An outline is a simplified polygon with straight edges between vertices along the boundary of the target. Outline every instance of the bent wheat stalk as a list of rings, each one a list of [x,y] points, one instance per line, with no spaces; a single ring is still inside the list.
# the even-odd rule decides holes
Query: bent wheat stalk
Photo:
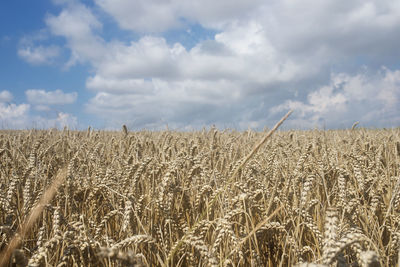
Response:
[[[283,117],[282,117],[280,121],[276,123],[274,127],[267,133],[253,149],[244,159],[243,161],[238,167],[235,171],[230,178],[230,180],[234,178],[236,176],[240,169],[242,169],[247,163],[254,155],[266,141],[280,126],[288,117],[292,114],[293,110],[291,110]]]

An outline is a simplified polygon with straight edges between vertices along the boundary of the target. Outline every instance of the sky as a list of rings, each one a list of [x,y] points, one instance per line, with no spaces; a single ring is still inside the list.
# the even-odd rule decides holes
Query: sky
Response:
[[[357,120],[360,127],[377,128],[400,127],[400,0],[302,0],[162,0],[14,0],[0,2],[0,129],[62,128],[85,129],[89,126],[96,129],[120,129],[124,123],[131,130],[150,129],[194,130],[214,125],[221,129],[258,130],[273,126],[290,108],[295,111],[283,126],[287,129],[333,129],[350,128]]]

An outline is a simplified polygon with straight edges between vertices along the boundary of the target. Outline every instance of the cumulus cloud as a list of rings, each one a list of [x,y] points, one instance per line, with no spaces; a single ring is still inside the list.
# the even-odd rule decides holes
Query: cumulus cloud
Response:
[[[0,129],[28,129],[32,128],[45,129],[56,127],[54,128],[63,128],[65,125],[71,129],[76,129],[78,126],[78,118],[69,113],[59,112],[56,117],[41,115],[37,115],[33,114],[30,104],[23,103],[21,104],[12,104],[0,103]]]
[[[76,117],[71,115],[71,114],[60,112],[57,117],[56,121],[59,126],[62,127],[66,127],[64,126],[71,127],[76,127],[77,125],[77,119]]]
[[[13,99],[13,95],[8,91],[5,90],[0,92],[0,128],[23,128],[28,121],[28,117],[30,105],[26,104],[22,104],[18,105],[13,103],[7,103]]]
[[[139,0],[135,1],[125,0],[95,0],[98,6],[111,15],[119,24],[122,28],[138,32],[161,32],[175,28],[181,28],[191,23],[198,23],[208,28],[222,29],[228,24],[234,21],[247,19],[253,16],[265,1],[259,0],[254,0],[250,1],[244,0],[224,1],[202,0],[194,0],[190,1],[182,0],[165,1],[151,0]]]
[[[327,124],[336,127],[349,127],[354,121],[360,121],[361,125],[368,126],[395,126],[400,124],[400,70],[392,71],[383,67],[379,72],[374,74],[368,73],[361,73],[354,75],[350,75],[343,73],[333,74],[329,85],[326,85],[308,94],[306,101],[298,101],[288,100],[284,103],[271,108],[271,112],[275,113],[292,108],[296,111],[294,117],[297,118],[291,122],[294,124],[302,124],[307,127],[321,127]]]
[[[185,124],[200,125],[210,122],[210,118],[216,120],[223,121],[223,116],[230,112],[226,110],[232,102],[239,101],[238,95],[233,91],[238,90],[238,86],[233,82],[228,81],[210,82],[208,84],[201,81],[184,81],[171,83],[156,79],[148,83],[148,86],[153,88],[153,93],[145,94],[119,94],[103,92],[99,92],[87,105],[87,111],[95,114],[101,112],[109,122],[111,126],[116,126],[121,123],[125,122],[130,123],[136,127],[153,127],[158,124],[160,126],[168,122],[169,125],[184,126]],[[217,86],[220,88],[225,88],[224,92],[213,90],[211,86]]]
[[[50,117],[52,118],[40,116],[32,116],[33,127],[35,127],[41,129],[56,128],[61,129],[65,127],[67,127],[70,129],[77,129],[78,125],[78,121],[77,117],[73,116],[72,114],[61,112],[59,112],[56,117]]]
[[[9,91],[5,90],[3,91],[1,91],[0,94],[0,103],[5,102],[10,102],[13,98],[13,96]]]
[[[358,57],[364,60],[374,61],[378,64],[383,64],[382,60],[389,61],[390,55],[400,56],[398,51],[393,48],[400,43],[399,31],[400,17],[400,3],[388,0],[381,1],[377,0],[364,1],[360,0],[350,2],[344,1],[324,1],[308,0],[303,2],[283,1],[274,1],[274,5],[261,7],[259,11],[265,14],[260,19],[275,47],[279,47],[281,51],[288,54],[293,58],[311,59],[315,62],[337,64],[345,61],[354,60]]]
[[[51,108],[49,106],[45,105],[35,105],[34,108],[36,111],[41,111],[39,112],[46,111],[51,111]]]
[[[58,45],[50,44],[42,44],[38,45],[35,43],[42,42],[47,42],[51,37],[47,29],[43,29],[34,33],[23,36],[19,41],[17,53],[20,58],[33,65],[46,65],[53,64],[59,57],[61,53],[61,49]]]
[[[119,24],[122,28],[138,32],[162,32],[175,27],[183,27],[185,22],[198,23],[207,28],[213,28],[223,31],[233,23],[256,20],[264,26],[269,38],[278,48],[296,54],[302,51],[311,51],[328,49],[332,52],[337,49],[348,52],[365,52],[365,49],[376,49],[383,52],[385,47],[393,45],[383,41],[383,38],[398,42],[399,38],[394,33],[398,33],[398,26],[400,19],[400,6],[396,1],[386,0],[358,0],[350,2],[346,1],[328,1],[308,0],[299,2],[275,0],[266,2],[261,0],[249,1],[242,0],[228,1],[195,0],[191,1],[179,0],[168,1],[148,0],[139,0],[135,1],[125,0],[96,0],[97,5],[110,14]]]
[[[37,89],[30,89],[25,92],[28,102],[32,104],[39,105],[58,105],[71,104],[75,102],[78,94],[75,92],[69,93],[65,93],[61,90],[58,89],[54,91],[48,91]]]
[[[111,55],[97,65],[97,75],[88,79],[87,86],[92,89],[112,90],[113,86],[126,89],[132,86],[132,92],[140,85],[145,85],[143,79],[162,79],[166,81],[175,81],[194,80],[207,82],[212,81],[226,80],[267,84],[299,78],[307,75],[305,69],[308,63],[294,62],[283,56],[279,57],[276,50],[265,37],[261,26],[252,21],[249,25],[237,25],[228,29],[224,32],[216,35],[214,40],[205,41],[188,50],[179,43],[169,45],[164,38],[146,36],[136,42],[132,42],[128,45],[120,44],[111,44],[108,50]],[[248,90],[243,87],[243,91]]]
[[[155,89],[152,83],[143,79],[129,79],[108,78],[98,75],[88,78],[86,82],[86,87],[95,90],[105,92],[123,93],[148,94],[150,93]]]
[[[77,93],[64,93],[60,90],[52,91],[47,92],[43,90],[30,90],[26,91],[26,95],[30,104],[26,103],[17,104],[13,103],[8,103],[13,100],[13,94],[5,90],[0,92],[0,129],[22,129],[37,128],[44,129],[53,127],[62,128],[65,126],[74,129],[78,127],[78,118],[71,114],[64,112],[57,112],[57,116],[55,117],[47,113],[42,113],[50,111],[49,105],[55,105],[70,104],[75,102],[77,97]],[[36,114],[31,108],[31,104],[34,104],[34,109],[40,113]]]
[[[26,61],[30,63],[35,65],[48,64],[52,63],[54,59],[58,57],[60,54],[60,48],[57,46],[52,45],[47,47],[41,46],[36,46],[38,47],[31,46],[20,48],[18,50],[18,56],[19,56]]]
[[[259,99],[265,99],[275,94],[274,88],[276,84],[294,81],[307,77],[312,66],[308,66],[308,62],[295,62],[284,56],[279,56],[278,52],[270,43],[260,25],[253,21],[248,24],[236,24],[216,36],[214,40],[203,41],[189,50],[178,43],[169,45],[164,38],[146,36],[127,45],[119,43],[115,43],[109,46],[109,52],[112,56],[107,57],[97,65],[96,75],[87,78],[86,87],[99,92],[87,105],[87,111],[101,116],[114,126],[123,121],[130,121],[135,113],[134,124],[140,127],[150,127],[156,124],[162,125],[164,121],[168,121],[170,125],[175,124],[180,127],[185,124],[198,125],[220,122],[221,124],[228,123],[242,124],[240,120],[257,120],[243,115],[243,108],[249,113],[252,105],[246,108],[242,103],[249,103],[253,94],[260,94]]]
[[[102,38],[95,34],[96,31],[100,31],[102,28],[102,24],[93,14],[89,8],[75,1],[68,2],[68,3],[59,15],[55,16],[50,14],[46,17],[46,24],[52,34],[65,37],[67,41],[67,46],[71,52],[71,56],[67,66],[68,67],[72,66],[77,63],[83,63],[89,61],[94,63],[105,55],[105,47]]]
[[[17,129],[26,127],[28,122],[29,122],[29,115],[30,105],[26,104],[19,104],[21,105],[12,104],[0,103],[0,127],[3,128],[17,128]]]
[[[77,63],[90,63],[92,71],[86,81],[86,87],[96,93],[85,106],[87,111],[105,120],[108,126],[117,126],[122,123],[131,123],[138,127],[151,127],[167,123],[171,125],[201,125],[217,123],[245,128],[249,125],[261,127],[274,121],[284,109],[295,108],[297,112],[296,124],[311,127],[325,123],[328,127],[347,126],[355,120],[363,120],[366,125],[397,125],[400,116],[397,108],[399,91],[397,63],[400,56],[400,3],[388,0],[327,1],[309,0],[300,2],[288,1],[246,1],[242,0],[228,1],[185,1],[181,0],[163,1],[94,0],[97,6],[112,16],[121,28],[139,34],[139,38],[126,42],[115,40],[108,42],[102,37],[103,22],[93,9],[76,1],[55,0],[64,7],[59,15],[47,15],[46,24],[52,35],[64,37],[72,56],[66,66],[71,66]],[[185,29],[194,23],[218,32],[209,40],[200,41],[189,49],[179,42],[171,43],[162,34],[172,29]],[[368,74],[363,73],[364,65],[368,65]]]
[[[1,110],[0,114],[0,118],[2,119],[6,119],[9,118],[9,119],[21,117],[25,115],[28,110],[29,110],[30,106],[26,104],[16,105],[17,104],[12,104],[6,105],[8,104],[1,103],[0,110]]]

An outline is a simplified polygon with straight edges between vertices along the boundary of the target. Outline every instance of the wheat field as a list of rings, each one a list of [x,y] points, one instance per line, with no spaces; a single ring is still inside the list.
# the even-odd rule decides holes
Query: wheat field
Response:
[[[277,131],[252,155],[253,149],[264,136],[264,132],[206,129],[190,132],[160,131],[146,131],[130,132],[125,128],[121,131],[105,131],[33,130],[0,132],[0,248],[5,266],[372,266],[399,266],[400,228],[400,129],[374,129],[287,131]],[[9,260],[4,260],[7,250],[11,252]]]

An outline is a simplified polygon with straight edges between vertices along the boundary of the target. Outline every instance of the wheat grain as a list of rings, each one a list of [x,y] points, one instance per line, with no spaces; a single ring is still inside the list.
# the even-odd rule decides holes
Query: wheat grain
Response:
[[[398,129],[384,130],[360,130],[310,131],[276,131],[273,138],[251,153],[265,134],[252,131],[242,132],[215,129],[186,133],[171,131],[152,132],[146,131],[123,133],[90,130],[86,132],[64,130],[0,132],[0,252],[4,253],[10,246],[15,233],[19,233],[30,213],[40,206],[44,209],[26,233],[17,237],[20,241],[9,265],[22,250],[30,266],[119,266],[123,265],[168,266],[200,266],[205,265],[232,266],[320,266],[334,263],[338,266],[397,266],[399,259],[400,235],[398,169],[400,133]],[[55,192],[55,197],[43,206],[42,201],[57,172],[62,166],[66,166],[66,178]]]

